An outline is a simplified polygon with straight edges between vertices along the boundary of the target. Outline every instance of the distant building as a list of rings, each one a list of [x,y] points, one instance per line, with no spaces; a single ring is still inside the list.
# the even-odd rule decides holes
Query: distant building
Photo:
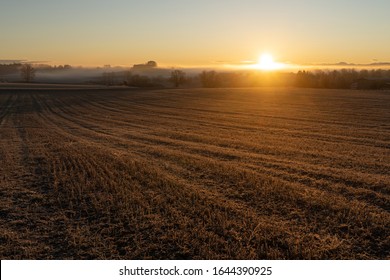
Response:
[[[147,63],[143,64],[137,64],[133,65],[134,70],[135,69],[139,69],[141,70],[145,69],[149,69],[156,68],[157,67],[157,63],[154,61],[148,61]]]
[[[379,90],[390,89],[390,78],[361,78],[352,83],[351,88],[351,89],[368,90]]]

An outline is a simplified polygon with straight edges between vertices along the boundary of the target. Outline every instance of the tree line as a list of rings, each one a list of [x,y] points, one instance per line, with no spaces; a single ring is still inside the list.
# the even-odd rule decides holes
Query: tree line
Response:
[[[388,89],[390,85],[390,70],[376,69],[370,70],[343,69],[339,70],[319,70],[311,71],[303,70],[296,73],[253,71],[223,72],[218,72],[213,70],[209,71],[204,71],[188,80],[184,72],[176,70],[172,72],[171,80],[176,87],[186,83],[193,86],[200,86],[208,88],[225,87],[257,87],[266,86],[316,88],[343,89],[353,88],[355,84],[362,80],[366,80],[371,81],[363,86],[368,89],[381,89],[385,84]]]
[[[94,82],[108,86],[115,85],[124,85],[138,87],[203,87],[209,88],[222,87],[247,87],[278,86],[280,87],[289,86],[309,88],[326,88],[345,89],[350,88],[360,80],[365,79],[376,81],[366,85],[372,89],[380,89],[385,83],[377,81],[385,81],[386,86],[390,84],[390,70],[378,69],[369,70],[365,69],[360,70],[352,69],[330,70],[302,70],[295,73],[264,71],[236,71],[229,72],[225,71],[205,70],[197,74],[188,75],[184,70],[172,69],[169,76],[159,76],[145,75],[129,71],[113,72],[105,72]],[[30,64],[12,63],[14,64],[0,64],[0,78],[9,74],[19,73],[21,78],[25,82],[33,82],[36,75],[37,69]],[[65,70],[69,70],[73,68],[68,65],[48,66],[50,71]]]
[[[390,70],[377,69],[369,70],[365,69],[361,70],[349,69],[340,69],[342,70],[325,71],[321,70],[313,71],[300,71],[296,74],[295,81],[295,86],[299,87],[318,88],[333,88],[344,89],[349,88],[359,81],[364,79],[373,81],[369,86],[373,89],[379,89],[381,84],[380,80],[385,81],[390,80]]]

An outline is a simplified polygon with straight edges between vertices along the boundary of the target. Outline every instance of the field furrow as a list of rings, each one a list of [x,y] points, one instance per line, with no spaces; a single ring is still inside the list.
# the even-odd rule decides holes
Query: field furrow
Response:
[[[0,220],[4,226],[0,233],[2,258],[121,259],[384,259],[390,258],[390,109],[390,95],[386,92],[335,91],[266,88],[262,89],[120,90],[101,89],[97,90],[0,90],[0,165],[1,199]]]

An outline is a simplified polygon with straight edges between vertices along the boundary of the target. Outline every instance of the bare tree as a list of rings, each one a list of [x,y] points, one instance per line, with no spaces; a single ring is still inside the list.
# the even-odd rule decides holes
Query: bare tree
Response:
[[[186,80],[185,72],[184,72],[180,70],[173,70],[171,73],[170,81],[176,86],[174,87],[179,87],[179,85],[183,84],[187,81]]]
[[[36,72],[35,68],[33,68],[31,64],[23,64],[20,71],[21,71],[21,75],[23,80],[28,83],[33,81],[33,80],[35,77],[35,72]]]

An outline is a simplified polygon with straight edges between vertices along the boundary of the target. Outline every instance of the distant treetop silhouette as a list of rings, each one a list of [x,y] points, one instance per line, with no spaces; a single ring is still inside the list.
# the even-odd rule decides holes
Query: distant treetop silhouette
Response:
[[[137,68],[140,69],[138,68],[146,69],[155,68],[157,67],[157,63],[154,61],[148,61],[147,63],[143,64],[135,64],[134,63],[133,68]]]

